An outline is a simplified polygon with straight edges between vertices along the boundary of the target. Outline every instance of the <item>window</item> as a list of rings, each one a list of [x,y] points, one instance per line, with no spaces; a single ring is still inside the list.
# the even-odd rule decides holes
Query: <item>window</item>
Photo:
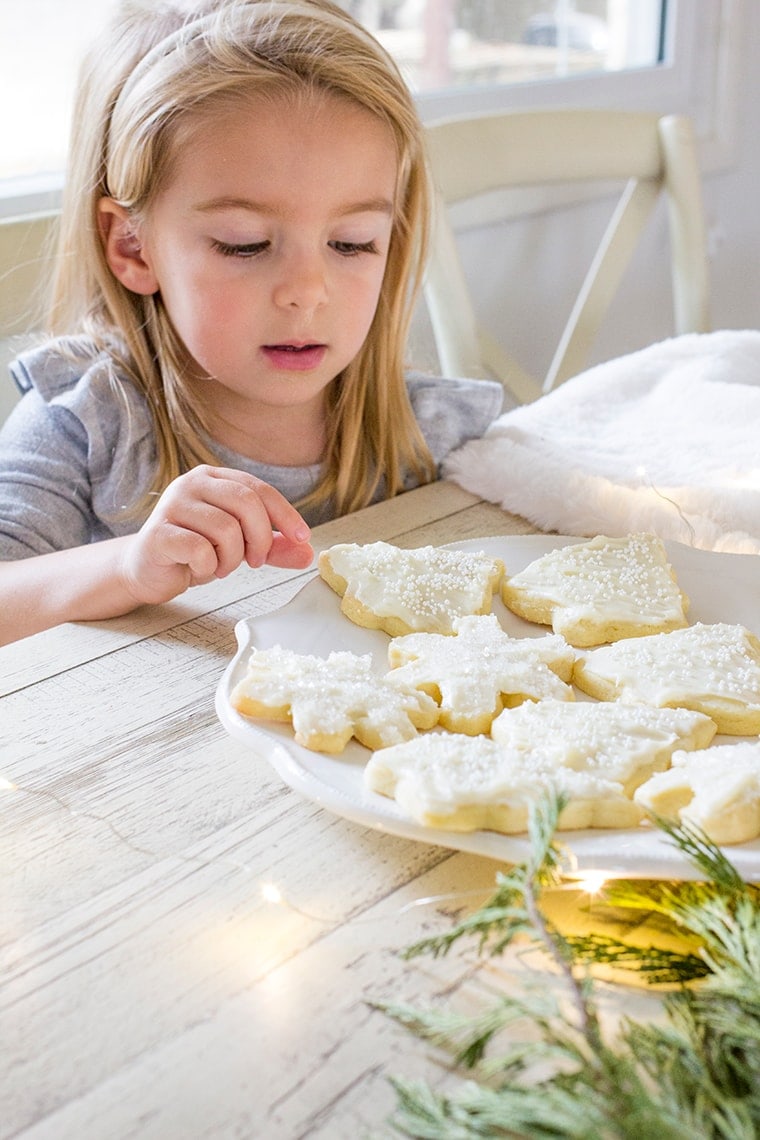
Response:
[[[732,154],[735,68],[732,63],[741,33],[742,0],[596,0],[402,0],[343,0],[345,6],[365,22],[398,58],[426,118],[514,106],[555,103],[688,111],[695,120],[708,166],[724,162]],[[1,0],[3,27],[0,43],[0,95],[7,112],[0,127],[0,216],[53,208],[59,197],[71,100],[79,58],[118,0]]]
[[[412,88],[418,93],[455,87],[459,89],[539,81],[576,74],[613,71],[655,65],[662,61],[666,6],[663,0],[518,0],[501,4],[490,0],[385,0],[357,0],[348,7],[369,26],[400,64]]]
[[[51,202],[49,192],[59,190],[64,162],[71,106],[78,64],[87,44],[115,5],[115,0],[0,0],[3,33],[0,37],[0,98],[5,109],[0,126],[0,195],[4,200],[0,213],[13,214],[27,202],[33,208],[43,208]]]
[[[606,4],[593,7],[607,11],[607,52],[603,69],[577,65],[564,67],[557,48],[558,71],[551,78],[515,79],[509,83],[419,90],[418,101],[426,119],[505,108],[562,104],[679,112],[691,115],[699,139],[701,160],[706,169],[727,165],[734,160],[737,90],[740,74],[739,61],[745,0],[619,0],[607,0]],[[558,15],[563,10],[570,15],[590,14],[591,5],[550,0],[541,7]],[[460,5],[502,8],[495,0],[459,0]],[[570,41],[570,31],[560,33],[558,24],[557,37]],[[527,7],[519,0],[507,7]]]

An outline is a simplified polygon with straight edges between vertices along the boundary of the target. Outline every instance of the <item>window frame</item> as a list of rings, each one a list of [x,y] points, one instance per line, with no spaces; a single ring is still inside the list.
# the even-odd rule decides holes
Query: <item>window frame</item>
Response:
[[[668,0],[666,7],[666,60],[654,66],[602,73],[596,72],[522,83],[476,88],[454,88],[438,92],[420,92],[416,98],[424,122],[451,116],[526,107],[536,108],[560,105],[657,111],[688,114],[692,119],[699,144],[701,162],[705,171],[730,166],[736,158],[739,66],[745,0]]]
[[[745,0],[666,0],[665,61],[654,66],[604,73],[591,73],[525,83],[418,94],[417,101],[423,121],[429,123],[443,118],[516,109],[568,106],[687,114],[693,122],[700,168],[704,175],[734,166],[738,157],[738,111],[742,36]],[[610,190],[601,183],[543,187],[538,190],[495,192],[476,201],[459,202],[449,208],[450,221],[457,233],[603,198]]]

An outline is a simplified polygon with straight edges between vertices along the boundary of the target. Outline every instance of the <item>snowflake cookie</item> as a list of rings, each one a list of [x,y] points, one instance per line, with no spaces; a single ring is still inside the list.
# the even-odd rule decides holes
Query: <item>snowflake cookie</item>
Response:
[[[438,707],[428,695],[413,689],[390,684],[384,677],[373,671],[371,655],[360,656],[344,651],[333,652],[326,658],[301,654],[276,646],[268,649],[254,650],[249,661],[247,674],[233,689],[230,701],[236,710],[246,716],[292,723],[296,742],[311,750],[333,753],[341,752],[352,736],[369,748],[376,749],[410,739],[420,730],[432,727],[438,720]]]
[[[393,639],[388,647],[389,680],[428,692],[440,706],[440,725],[452,731],[474,735],[488,732],[494,718],[504,708],[519,704],[525,700],[537,701],[549,698],[573,701],[573,691],[569,683],[576,654],[563,638],[549,633],[545,637],[517,639],[509,636],[501,627],[496,615],[467,616],[453,621],[454,635],[416,633]]]

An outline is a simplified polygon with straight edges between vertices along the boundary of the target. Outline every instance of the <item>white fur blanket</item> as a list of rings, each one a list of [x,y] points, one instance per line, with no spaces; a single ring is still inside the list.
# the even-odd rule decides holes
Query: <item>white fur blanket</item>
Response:
[[[760,554],[760,331],[723,331],[677,337],[590,369],[535,402],[500,415],[482,439],[469,442],[448,457],[442,474],[460,485],[545,529],[580,536],[646,531],[704,549]]]

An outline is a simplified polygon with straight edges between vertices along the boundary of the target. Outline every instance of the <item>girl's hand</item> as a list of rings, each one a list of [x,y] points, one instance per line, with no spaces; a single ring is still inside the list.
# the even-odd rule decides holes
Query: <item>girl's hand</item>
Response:
[[[189,587],[227,576],[244,560],[251,568],[267,564],[293,569],[306,568],[314,558],[309,529],[295,508],[273,487],[242,471],[201,465],[176,479],[162,494],[152,514],[124,549],[123,572],[127,588],[137,604],[166,602]]]

